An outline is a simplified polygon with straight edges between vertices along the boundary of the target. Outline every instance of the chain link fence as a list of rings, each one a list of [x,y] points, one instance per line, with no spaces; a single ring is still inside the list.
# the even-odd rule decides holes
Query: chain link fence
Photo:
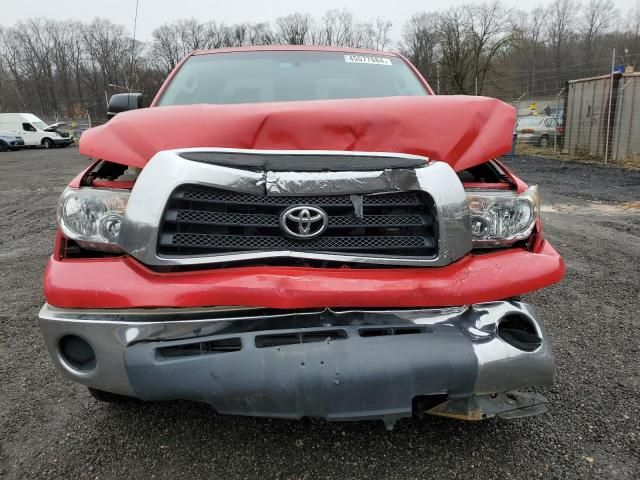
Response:
[[[518,120],[514,133],[517,137],[513,153],[552,155],[563,157],[640,167],[640,73],[627,68],[628,71],[585,78],[567,80],[564,88],[554,96],[535,97],[524,95],[511,103],[518,109]]]

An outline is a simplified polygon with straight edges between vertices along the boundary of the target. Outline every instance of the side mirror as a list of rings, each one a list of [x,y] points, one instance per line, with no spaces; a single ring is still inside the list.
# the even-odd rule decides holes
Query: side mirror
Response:
[[[117,114],[126,111],[142,108],[142,93],[122,93],[120,94],[114,94],[110,99],[108,103],[107,113],[107,117],[111,118]]]

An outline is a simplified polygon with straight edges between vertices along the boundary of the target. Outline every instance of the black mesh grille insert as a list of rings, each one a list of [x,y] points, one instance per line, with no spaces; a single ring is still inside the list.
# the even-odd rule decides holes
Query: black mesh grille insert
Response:
[[[305,343],[310,343],[329,342],[339,340],[343,340],[347,338],[347,334],[345,330],[321,330],[319,331],[308,331],[284,333],[263,335],[259,335],[255,337],[255,344],[257,348],[263,348]]]
[[[324,253],[431,257],[437,253],[435,216],[431,198],[423,192],[404,192],[362,196],[362,211],[358,212],[350,195],[298,196],[272,196],[238,193],[210,187],[183,185],[173,192],[168,202],[159,234],[158,253],[168,255],[198,255],[277,250],[286,250]],[[286,208],[297,205],[317,207],[326,212],[328,219],[326,230],[319,236],[312,239],[299,240],[285,235],[280,227],[280,215]]]
[[[396,335],[407,335],[427,333],[431,333],[434,331],[428,327],[422,326],[416,327],[379,327],[359,329],[359,333],[361,337],[374,337]]]
[[[160,357],[170,358],[174,357],[195,356],[210,354],[225,353],[239,351],[243,348],[240,338],[229,338],[202,342],[198,342],[161,347],[155,350]]]

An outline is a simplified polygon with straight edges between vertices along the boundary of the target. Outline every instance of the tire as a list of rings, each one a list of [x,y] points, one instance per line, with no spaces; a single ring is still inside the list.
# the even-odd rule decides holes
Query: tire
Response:
[[[54,144],[52,140],[48,138],[44,138],[42,141],[42,145],[45,149],[49,149],[54,147]]]
[[[9,150],[8,146],[5,142],[1,141],[0,142],[0,152],[5,152]]]
[[[107,403],[122,404],[132,403],[138,401],[135,398],[126,396],[93,388],[87,387],[89,392],[93,398],[99,401]]]
[[[540,139],[538,143],[539,146],[543,148],[547,148],[549,145],[549,138],[547,135],[543,135]]]

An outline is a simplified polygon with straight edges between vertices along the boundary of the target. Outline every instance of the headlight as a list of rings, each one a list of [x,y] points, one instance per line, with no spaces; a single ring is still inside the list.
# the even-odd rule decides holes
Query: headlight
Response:
[[[539,198],[537,186],[532,186],[521,194],[510,192],[467,192],[467,197],[470,213],[474,247],[484,247],[507,246],[517,241],[529,238],[539,214]]]
[[[76,240],[79,244],[88,248],[103,250],[119,250],[117,243],[126,207],[129,197],[129,191],[123,190],[84,188],[77,189],[67,188],[61,196],[58,208],[58,221],[63,233],[69,238]]]

